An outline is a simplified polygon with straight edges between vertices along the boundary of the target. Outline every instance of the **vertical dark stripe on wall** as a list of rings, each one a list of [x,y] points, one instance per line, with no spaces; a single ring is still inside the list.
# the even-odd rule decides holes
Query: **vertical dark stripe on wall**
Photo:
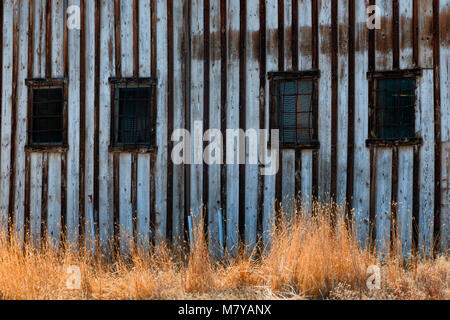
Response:
[[[299,32],[298,8],[298,0],[291,0],[292,2],[292,49],[292,67],[295,72],[299,69],[299,52],[298,48]]]
[[[10,224],[14,222],[15,198],[15,179],[16,173],[15,169],[16,157],[16,138],[17,116],[17,112],[18,68],[19,44],[19,34],[20,4],[18,3],[14,6],[13,29],[13,64],[12,68],[13,74],[12,84],[11,111],[11,138],[10,145],[11,143],[10,154],[10,186],[8,207]]]
[[[260,9],[259,13],[260,17],[260,56],[259,60],[260,68],[260,96],[259,119],[259,125],[261,129],[265,129],[265,100],[266,96],[265,92],[266,88],[266,1],[260,1]],[[264,186],[265,182],[264,175],[259,174],[258,187],[258,200],[257,229],[258,235],[262,236],[263,228],[264,200]]]
[[[376,166],[376,158],[375,149],[371,147],[370,152],[370,198],[369,221],[369,228],[371,244],[374,244],[375,236],[375,214],[376,216],[375,207],[375,196]],[[369,29],[368,33],[368,68],[369,72],[375,71],[375,29]],[[369,110],[373,110],[373,80],[369,80]],[[376,0],[370,0],[369,5],[372,6],[376,4]],[[369,113],[369,129],[371,123],[373,123],[371,115]]]
[[[84,234],[85,212],[85,158],[86,114],[86,28],[85,5],[85,0],[80,0],[81,29],[80,32],[80,125],[79,129],[80,133],[79,166],[79,235],[80,245]]]
[[[312,70],[319,70],[319,37],[318,4],[318,0],[312,0],[312,13],[311,11],[312,19]],[[312,200],[316,199],[318,195],[318,181],[319,169],[318,150],[313,150],[312,169]],[[316,107],[313,112],[314,116],[314,127],[318,132],[318,102],[318,85],[315,85],[314,94],[315,92],[314,103]],[[316,132],[316,138],[319,133]]]
[[[413,167],[413,194],[412,223],[412,247],[413,251],[417,251],[419,240],[419,232],[418,227],[419,217],[420,185],[419,187],[420,179],[420,150],[419,146],[414,146]],[[419,23],[418,0],[413,0],[413,43],[413,56],[414,64],[417,68],[419,65]]]
[[[352,199],[353,195],[354,161],[355,135],[354,115],[355,105],[355,0],[349,0],[349,9],[348,44],[348,50],[349,54],[348,59],[348,82],[349,80],[348,89],[348,136],[347,167],[347,175],[346,198],[347,203],[346,210],[347,221],[351,227],[353,219],[352,213],[353,203]]]
[[[173,147],[173,143],[171,137],[174,126],[174,51],[174,32],[173,9],[174,4],[172,0],[167,0],[167,28],[168,36],[167,34],[168,66],[168,118],[167,131],[168,155],[171,155]],[[172,239],[173,221],[173,164],[169,156],[167,164],[167,217],[166,232],[168,240]]]
[[[154,244],[155,242],[155,222],[156,217],[155,213],[156,209],[155,180],[155,170],[156,154],[151,152],[150,157],[150,219],[150,225],[151,237],[150,242]],[[151,20],[151,76],[155,78],[157,76],[157,72],[156,67],[157,67],[156,60],[157,56],[156,45],[157,38],[156,29],[156,0],[150,0]]]
[[[393,7],[393,19],[392,28],[393,26],[392,38],[393,44],[392,42],[393,54],[393,69],[396,70],[400,68],[400,52],[399,45],[400,47],[399,38],[399,33],[400,29],[399,22],[399,0],[394,0],[392,1]]]
[[[396,236],[398,233],[398,227],[397,229],[398,223],[398,179],[399,157],[399,152],[398,147],[394,146],[392,152],[393,152],[392,157],[392,172],[391,205],[390,228],[390,232],[391,246],[393,247]]]
[[[434,241],[437,250],[439,248],[440,238],[441,212],[441,176],[442,172],[441,159],[441,145],[442,141],[441,134],[441,120],[440,111],[441,107],[440,76],[440,27],[439,0],[433,0],[433,32],[434,36],[433,41],[434,68],[433,72],[434,82],[434,111],[435,133],[435,196],[434,201],[435,205],[434,222]]]
[[[95,0],[95,33],[94,46],[95,55],[94,80],[95,84],[94,93],[94,159],[94,195],[93,199],[94,213],[95,214],[94,219],[97,225],[95,229],[95,234],[97,241],[99,236],[99,166],[99,132],[100,120],[99,115],[100,109],[99,105],[100,83],[100,13],[101,9],[100,4],[100,0]]]
[[[30,186],[31,174],[30,169],[31,153],[26,150],[25,178],[25,205],[24,209],[25,219],[25,225],[24,229],[25,237],[28,237],[29,241],[31,232],[30,227],[31,214],[30,209],[30,192],[31,184]],[[29,14],[28,37],[28,62],[27,77],[32,79],[33,75],[34,55],[34,1],[29,1]],[[27,118],[30,113],[30,104],[28,104],[27,109]],[[28,133],[26,137],[27,140],[26,145],[28,145]],[[27,120],[27,133],[28,131],[28,122]],[[28,89],[28,95],[30,92]],[[1,9],[2,4],[0,4]],[[0,70],[2,69],[0,66]],[[1,80],[1,73],[0,78]],[[1,48],[1,42],[0,45]]]
[[[284,65],[284,0],[278,0],[278,68],[280,72],[284,70],[285,66]],[[283,160],[283,152],[284,151],[280,150],[279,157],[279,169],[276,175],[275,198],[279,205],[276,204],[276,209],[278,209],[278,205],[282,206],[281,205],[282,201],[282,182]]]
[[[375,190],[376,178],[376,151],[373,147],[370,150],[370,196],[369,219],[369,226],[370,244],[374,246],[376,238],[375,225],[375,220],[376,216],[375,207],[375,198],[376,188]]]
[[[298,0],[292,0],[292,66],[294,71],[299,71],[299,42],[298,44],[299,38],[299,25]],[[301,149],[295,149],[295,192],[294,196],[296,200],[300,196],[301,188],[302,153]]]
[[[420,181],[419,177],[420,173],[420,151],[419,146],[414,146],[413,167],[413,197],[412,220],[412,247],[414,252],[417,252],[419,241],[419,232],[418,228],[419,216],[419,201],[420,187],[419,185]]]
[[[210,127],[210,0],[204,0],[204,91],[203,122],[203,129],[205,133]],[[204,219],[205,229],[206,231],[209,219],[208,215],[209,215],[208,205],[209,201],[209,165],[205,163],[203,165],[203,196]],[[204,141],[204,150],[208,143]]]
[[[225,133],[227,126],[227,57],[227,41],[226,24],[227,11],[226,0],[220,0],[220,25],[221,57],[221,131],[225,140],[224,141],[224,145],[226,145],[226,137]],[[221,165],[221,204],[223,216],[223,219],[225,219],[225,214],[227,211],[226,192],[227,188],[227,178],[225,160]],[[224,228],[223,232],[226,236],[227,233],[226,228],[227,223],[223,223]],[[223,148],[223,159],[226,159],[226,148]]]
[[[47,226],[47,203],[48,197],[47,199],[48,193],[48,154],[49,153],[45,152],[42,155],[42,175],[41,204],[41,237],[44,243],[46,242]]]
[[[336,200],[337,190],[337,163],[338,125],[338,92],[339,88],[338,81],[338,53],[339,49],[338,42],[338,0],[331,0],[331,30],[332,36],[331,36],[333,51],[331,58],[331,62],[332,82],[331,86],[332,92],[332,102],[331,137],[331,179],[330,183],[331,187],[331,198]]]
[[[116,77],[121,77],[121,21],[120,4],[120,0],[114,0],[114,14],[115,36],[115,71]]]
[[[246,129],[246,67],[246,43],[247,21],[246,17],[247,9],[247,5],[246,0],[240,0],[240,30],[239,51],[240,63],[239,67],[240,71],[239,78],[239,103],[240,107],[239,112],[239,118],[240,128],[244,130]],[[245,170],[246,168],[245,163],[239,165],[239,232],[241,239],[245,239],[245,202],[246,194],[245,190],[246,174]],[[245,149],[245,140],[240,142]]]
[[[46,51],[45,49],[46,54],[45,73],[46,78],[51,78],[52,76],[52,12],[51,14],[52,6],[52,0],[46,0],[45,15],[46,13],[46,34],[45,43]]]

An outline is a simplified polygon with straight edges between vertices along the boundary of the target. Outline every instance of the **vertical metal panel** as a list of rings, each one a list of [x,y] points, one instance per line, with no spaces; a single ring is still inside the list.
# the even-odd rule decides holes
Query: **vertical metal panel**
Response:
[[[419,66],[423,68],[433,68],[433,0],[420,0],[418,4],[418,8],[419,12],[418,21],[419,34],[418,36],[419,62]]]
[[[299,10],[298,8],[299,32],[299,66],[301,71],[312,69],[313,51],[312,44],[313,46],[312,23],[312,0],[302,0],[298,2]],[[312,180],[312,170],[313,152],[310,150],[302,150],[301,155],[301,196],[303,207],[307,213],[311,210],[312,195],[313,191]]]
[[[440,6],[439,10],[440,18],[440,60],[441,64],[440,69],[441,111],[441,138],[442,142],[441,163],[441,227],[441,246],[443,250],[450,248],[450,214],[448,214],[450,211],[450,125],[450,112],[449,73],[450,40],[449,23],[450,3],[447,1],[440,1]]]
[[[376,245],[377,251],[382,255],[383,259],[389,251],[390,231],[391,198],[392,192],[392,148],[378,148],[375,153],[376,161],[375,196],[375,223]]]
[[[199,161],[203,161],[203,155],[202,151],[203,143],[203,123],[204,91],[204,23],[203,0],[192,1],[191,8],[191,55],[191,84],[190,91],[191,115],[190,117],[191,121],[190,125],[191,129],[191,162],[192,162],[190,174],[191,186],[190,193],[190,208],[194,217],[196,222],[198,217],[202,212],[203,178],[203,166]]]
[[[156,3],[156,75],[158,80],[157,95],[157,116],[158,118],[156,132],[156,142],[158,146],[158,152],[155,165],[155,200],[156,204],[155,221],[156,243],[161,243],[166,237],[166,223],[167,183],[167,163],[168,159],[167,148],[167,58],[167,5],[166,1],[158,1]]]
[[[0,169],[0,188],[2,191],[0,194],[0,231],[4,232],[8,230],[9,208],[10,173],[11,159],[11,139],[12,135],[11,130],[12,104],[13,90],[12,86],[13,78],[13,51],[14,41],[13,36],[15,0],[4,1],[3,40],[3,55],[2,88],[1,92],[2,96],[1,117],[1,149],[0,156],[1,160]]]
[[[393,10],[392,0],[377,0],[376,3],[381,9],[380,14],[381,12],[382,28],[375,30],[375,40],[376,56],[375,60],[376,62],[375,67],[377,71],[392,70],[393,64],[393,57],[392,52],[393,48],[392,43],[392,38],[393,36],[392,31],[393,15],[392,8]]]
[[[46,221],[47,227],[47,233],[48,239],[53,246],[59,247],[60,243],[62,227],[61,224],[61,154],[55,153],[48,153],[48,183],[47,206],[47,217]]]
[[[355,6],[355,18],[356,22],[355,35],[355,65],[359,67],[355,71],[355,151],[354,156],[355,160],[354,173],[354,198],[353,205],[355,210],[354,214],[355,228],[356,235],[363,245],[367,245],[367,241],[369,234],[369,215],[370,193],[370,153],[365,144],[368,132],[368,85],[366,76],[368,69],[368,33],[366,23],[366,3],[360,1],[356,1]]]
[[[280,154],[281,164],[281,199],[277,199],[282,203],[284,213],[287,220],[291,220],[294,214],[295,186],[295,160],[296,154],[295,150],[283,150]],[[283,41],[284,70],[289,71],[293,70],[292,59],[292,1],[284,1],[283,12],[283,22],[282,26],[283,30],[283,39],[279,39],[279,41]]]
[[[412,248],[412,199],[413,171],[413,162],[414,152],[411,147],[403,147],[399,149],[399,154],[398,158],[399,162],[398,173],[398,194],[397,198],[398,202],[397,217],[397,232],[399,241],[398,245],[401,251],[402,256],[406,258],[410,255]]]
[[[28,91],[25,83],[25,79],[28,75],[28,50],[29,6],[29,1],[24,1],[20,6],[20,21],[18,39],[19,43],[18,62],[18,68],[16,107],[16,122],[15,143],[16,147],[15,168],[16,169],[15,180],[14,208],[15,218],[14,222],[18,238],[23,242],[25,234],[25,185],[26,181],[25,176],[26,157],[25,148],[27,128],[27,106]]]
[[[112,51],[114,30],[114,2],[103,0],[101,3],[101,14],[100,19],[101,23],[100,32],[100,57],[108,57],[108,59],[100,59],[100,73],[99,78],[100,82],[99,115],[99,157],[99,193],[98,197],[99,205],[99,238],[103,248],[107,245],[113,235],[113,229],[112,182],[112,157],[108,151],[110,136],[110,116],[111,108],[109,78],[113,75],[114,65],[114,51]]]
[[[227,0],[227,61],[228,65],[227,72],[227,102],[226,106],[227,110],[226,114],[227,120],[226,129],[239,129],[239,56],[238,52],[239,44],[239,3],[234,0]],[[236,186],[239,180],[239,164],[234,164],[226,166],[227,174],[226,196],[227,210],[226,215],[227,227],[227,248],[230,253],[236,253],[239,238],[239,201],[243,200],[239,198],[239,190]],[[236,154],[237,146],[233,141],[227,141],[227,144],[232,142],[234,147],[230,151]]]
[[[418,109],[416,115],[416,129],[420,134],[424,142],[420,149],[420,159],[419,180],[420,184],[419,191],[419,250],[428,255],[433,246],[432,242],[434,213],[434,186],[435,182],[434,169],[435,162],[434,161],[434,115],[433,92],[433,70],[423,70],[422,78],[419,79],[419,85],[417,93],[418,101]]]
[[[348,62],[349,56],[348,39],[349,35],[348,31],[349,17],[349,0],[345,0],[338,2],[338,68],[338,104],[337,139],[337,162],[336,201],[338,205],[345,206],[347,183],[348,133],[349,128],[348,123],[348,105],[349,101],[348,96],[349,81]]]
[[[79,133],[80,123],[80,30],[74,29],[68,30],[68,63],[69,67],[68,100],[68,143],[70,147],[67,153],[67,207],[66,211],[67,217],[67,239],[69,243],[74,244],[78,243],[79,223],[79,159],[80,137]],[[67,4],[79,6],[80,0],[72,0]],[[58,19],[63,19],[64,15],[60,14]],[[65,24],[60,21],[59,25]],[[61,32],[61,29],[54,32]],[[52,68],[53,71],[58,68]]]
[[[267,0],[266,4],[266,67],[268,72],[277,70],[278,62],[278,53],[277,49],[278,37],[277,28],[278,24],[277,15],[277,5],[276,1],[271,1]],[[265,245],[269,245],[272,229],[274,223],[275,197],[275,175],[267,175],[264,179],[264,204],[263,227],[263,241]],[[270,98],[269,82],[268,79],[265,88],[265,101],[266,105],[265,118],[265,128],[269,129],[270,114],[269,110]],[[270,152],[270,148],[266,151]],[[267,144],[264,144],[264,149]]]
[[[93,230],[95,221],[93,213],[94,205],[93,201],[94,193],[94,159],[96,158],[94,145],[95,143],[95,92],[95,49],[95,38],[99,36],[95,34],[96,25],[95,24],[95,1],[85,1],[85,42],[86,40],[85,48],[86,70],[84,70],[86,79],[86,88],[85,103],[87,107],[85,110],[85,153],[84,194],[82,198],[84,202],[84,217],[85,243],[87,247],[94,249],[95,234],[90,234],[89,230]]]
[[[219,0],[211,0],[209,8],[210,12],[210,73],[209,80],[210,84],[209,125],[211,129],[221,129],[221,54],[220,31],[220,25],[221,13]],[[209,178],[208,188],[209,188],[208,208],[209,240],[211,253],[217,256],[221,256],[224,250],[220,246],[219,221],[219,212],[221,209],[221,191],[222,187],[220,163],[210,165],[208,174]]]
[[[138,160],[138,164],[137,171],[138,169],[137,180],[137,226],[137,245],[139,249],[143,250],[148,249],[149,245],[150,235],[150,184],[150,155],[139,155]]]
[[[174,23],[173,47],[174,53],[174,116],[173,123],[174,129],[186,128],[185,117],[185,95],[186,85],[185,81],[186,63],[186,50],[187,52],[185,30],[186,32],[186,23],[184,17],[185,11],[187,6],[186,1],[183,0],[174,5],[173,19]],[[184,219],[185,205],[184,201],[185,179],[185,171],[183,165],[173,165],[173,212],[172,227],[173,239],[175,243],[181,243],[184,238]],[[216,83],[214,87],[220,88],[220,83]],[[217,38],[217,46],[221,45]],[[216,101],[220,101],[220,97],[216,97]],[[218,20],[221,16],[217,13]],[[212,13],[211,17],[216,17]],[[220,78],[220,70],[219,75]]]
[[[42,191],[42,154],[38,153],[32,153],[30,158],[30,212],[30,241],[36,245],[40,243],[41,235],[41,215]]]
[[[331,1],[319,0],[319,64],[321,75],[319,82],[319,95],[318,126],[320,146],[319,155],[319,199],[322,201],[329,201],[330,197],[331,155],[331,77],[331,55],[333,50],[331,40]]]
[[[120,217],[119,221],[120,227],[120,246],[121,252],[125,254],[130,252],[133,248],[133,229],[132,210],[133,210],[131,202],[131,160],[132,156],[128,153],[124,153],[119,156],[119,209]]]
[[[260,84],[259,45],[260,39],[259,2],[248,2],[246,16],[247,23],[246,56],[246,110],[247,114],[246,121],[246,130],[255,129],[255,138],[259,140],[259,136],[257,132],[259,128],[259,101],[260,91],[259,93]],[[248,164],[250,159],[257,159],[258,151],[253,143],[249,143],[246,153],[246,158],[245,193],[246,196],[245,201],[245,241],[249,249],[253,249],[257,241],[258,187],[258,164]]]
[[[400,69],[410,69],[414,67],[413,54],[413,0],[404,0],[399,2],[400,29],[399,37],[400,39]]]

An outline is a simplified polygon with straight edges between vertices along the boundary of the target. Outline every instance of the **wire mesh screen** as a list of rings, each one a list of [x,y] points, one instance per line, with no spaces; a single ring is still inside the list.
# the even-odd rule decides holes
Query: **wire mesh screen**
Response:
[[[35,88],[33,91],[32,120],[31,133],[31,142],[37,144],[54,144],[63,143],[63,123],[64,95],[63,88]]]
[[[280,139],[282,144],[295,144],[311,142],[314,138],[313,115],[313,80],[298,80],[296,81],[280,81],[278,87],[277,93],[278,127],[280,131]]]
[[[415,134],[414,121],[415,123],[415,98],[416,82],[414,78],[400,78],[396,79],[381,79],[377,81],[377,85],[375,89],[376,97],[375,111],[376,115],[376,138],[383,139],[396,139],[413,138]]]
[[[151,127],[150,129],[150,115],[151,91],[150,87],[120,87],[116,89],[115,103],[116,107],[116,126],[115,139],[116,145],[125,145],[129,146],[138,145],[148,145],[150,142]]]

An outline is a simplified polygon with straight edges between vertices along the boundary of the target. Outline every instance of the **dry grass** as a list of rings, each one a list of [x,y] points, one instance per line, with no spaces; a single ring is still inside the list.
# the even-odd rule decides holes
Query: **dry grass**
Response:
[[[448,255],[433,260],[413,259],[406,264],[393,256],[380,263],[372,252],[360,249],[341,221],[333,226],[326,213],[333,211],[328,207],[315,205],[316,218],[308,218],[302,213],[289,224],[281,224],[274,230],[273,241],[270,249],[263,250],[259,254],[243,253],[234,259],[226,256],[220,264],[210,259],[203,229],[196,229],[191,252],[187,255],[181,250],[171,250],[164,246],[153,248],[146,254],[133,253],[126,259],[119,257],[112,260],[92,256],[85,250],[63,250],[37,249],[30,245],[22,246],[12,241],[0,243],[0,298],[5,299],[446,299],[450,299],[450,263]],[[369,291],[366,285],[367,276],[366,271],[369,265],[377,265],[381,267],[382,281],[381,290]],[[78,266],[81,271],[81,290],[71,290],[66,285],[69,275],[67,271],[70,266]]]

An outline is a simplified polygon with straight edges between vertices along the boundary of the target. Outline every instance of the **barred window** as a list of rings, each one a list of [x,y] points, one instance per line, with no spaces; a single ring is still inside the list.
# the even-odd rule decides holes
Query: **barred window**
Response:
[[[376,118],[376,138],[383,139],[401,139],[414,137],[415,107],[415,78],[394,78],[392,79],[378,79],[376,86],[376,102],[375,106]]]
[[[271,93],[272,127],[280,130],[279,134],[281,147],[292,148],[315,145],[317,140],[316,120],[316,98],[315,94],[316,84],[316,80],[312,77],[308,77],[301,73],[297,73],[293,75],[289,72],[284,78],[280,72],[278,76],[272,80]]]
[[[62,146],[66,144],[66,105],[64,80],[60,79],[33,79],[26,81],[29,88],[29,106],[28,111],[29,115],[28,128],[28,146],[33,147]]]
[[[146,147],[152,147],[155,130],[154,115],[156,108],[154,109],[154,87],[152,79],[130,79],[122,78],[120,79],[110,79],[113,86],[113,96],[114,100],[113,107],[113,112],[112,135],[113,147],[137,148]]]

